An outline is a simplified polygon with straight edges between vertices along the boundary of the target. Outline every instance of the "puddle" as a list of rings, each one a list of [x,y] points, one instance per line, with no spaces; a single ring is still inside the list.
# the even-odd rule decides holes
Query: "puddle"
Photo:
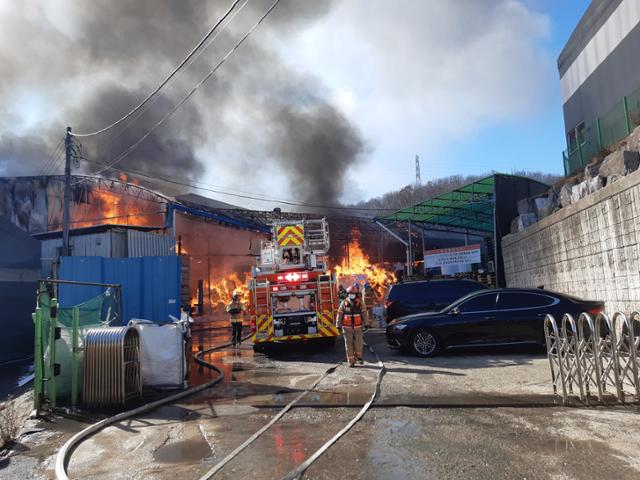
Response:
[[[195,438],[175,442],[165,445],[154,452],[153,456],[156,461],[163,463],[191,463],[200,461],[211,456],[212,452],[208,443],[202,438]]]

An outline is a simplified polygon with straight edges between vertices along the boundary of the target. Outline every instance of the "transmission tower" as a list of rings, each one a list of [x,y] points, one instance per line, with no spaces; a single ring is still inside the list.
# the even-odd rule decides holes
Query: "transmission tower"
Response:
[[[421,178],[421,171],[420,167],[419,156],[417,155],[416,154],[415,159],[416,176],[415,181],[416,187],[420,187],[422,185]]]

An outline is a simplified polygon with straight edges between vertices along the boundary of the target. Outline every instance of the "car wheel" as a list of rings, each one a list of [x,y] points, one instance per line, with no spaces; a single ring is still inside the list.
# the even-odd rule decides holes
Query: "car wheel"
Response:
[[[411,335],[411,340],[410,347],[413,353],[421,357],[429,357],[435,355],[439,350],[441,345],[439,340],[435,334],[428,330],[420,330]]]

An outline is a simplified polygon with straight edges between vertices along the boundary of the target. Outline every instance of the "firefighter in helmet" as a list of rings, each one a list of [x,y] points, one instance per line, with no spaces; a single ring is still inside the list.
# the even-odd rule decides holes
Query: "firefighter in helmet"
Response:
[[[241,300],[241,294],[237,291],[233,291],[232,300],[226,307],[226,311],[230,316],[230,320],[232,328],[232,343],[234,347],[239,346],[242,341],[242,323],[246,306]]]
[[[363,365],[362,352],[363,354],[363,329],[368,326],[368,319],[366,311],[363,306],[361,297],[354,286],[350,286],[347,290],[347,298],[342,301],[338,309],[337,320],[337,326],[342,328],[345,343],[347,359],[350,367],[354,367],[356,362]]]

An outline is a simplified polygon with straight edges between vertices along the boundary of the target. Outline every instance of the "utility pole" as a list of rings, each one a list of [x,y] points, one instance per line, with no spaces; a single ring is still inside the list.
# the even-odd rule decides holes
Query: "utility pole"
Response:
[[[70,207],[71,193],[71,164],[73,152],[73,141],[71,133],[71,127],[67,127],[67,131],[65,139],[65,167],[64,172],[65,178],[63,207],[63,241],[62,256],[68,256],[71,254],[69,242]]]

